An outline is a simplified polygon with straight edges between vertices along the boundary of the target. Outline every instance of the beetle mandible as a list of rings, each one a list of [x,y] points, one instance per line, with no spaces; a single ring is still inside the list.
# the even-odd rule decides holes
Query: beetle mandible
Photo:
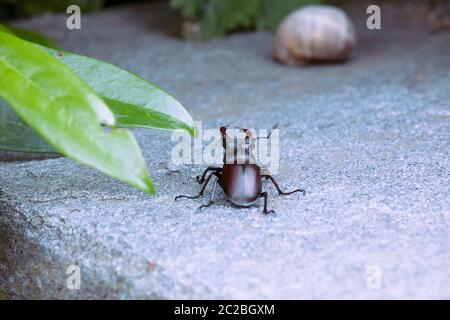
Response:
[[[217,178],[214,182],[211,196],[207,204],[200,206],[198,210],[208,207],[214,203],[217,186],[218,185],[222,188],[228,200],[233,204],[239,207],[248,207],[254,204],[260,198],[264,198],[264,203],[263,214],[274,213],[274,210],[267,210],[267,204],[268,196],[267,192],[262,191],[262,178],[269,179],[274,185],[280,195],[289,195],[296,192],[301,192],[304,196],[307,192],[302,189],[298,189],[288,192],[283,192],[274,178],[269,174],[262,174],[261,168],[254,159],[253,151],[255,147],[255,142],[258,138],[253,138],[250,129],[236,128],[246,135],[238,151],[238,143],[229,144],[227,140],[227,127],[221,127],[220,130],[224,154],[223,167],[217,167],[211,166],[206,169],[201,176],[197,176],[196,179],[202,186],[199,193],[195,196],[181,195],[175,197],[175,201],[181,198],[195,199],[203,196],[206,187],[213,176]],[[271,131],[267,138],[271,136]]]

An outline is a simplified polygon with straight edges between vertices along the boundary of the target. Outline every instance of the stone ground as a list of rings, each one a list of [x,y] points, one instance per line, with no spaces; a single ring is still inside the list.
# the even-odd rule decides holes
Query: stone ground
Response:
[[[282,152],[278,179],[284,188],[305,187],[307,196],[277,197],[273,186],[264,185],[270,192],[270,206],[278,213],[269,216],[261,215],[261,208],[236,209],[221,199],[216,206],[197,214],[194,210],[208,199],[174,202],[174,197],[180,193],[195,194],[199,188],[193,177],[204,169],[202,165],[184,166],[177,172],[167,171],[171,147],[170,133],[150,130],[135,130],[159,194],[151,197],[64,158],[11,162],[11,154],[0,166],[0,297],[27,298],[272,298],[280,299],[358,298],[450,298],[450,53],[450,33],[429,33],[419,18],[409,15],[403,7],[388,3],[382,6],[382,31],[365,30],[365,8],[359,0],[349,11],[358,29],[359,42],[351,60],[345,64],[289,68],[273,62],[270,57],[272,34],[263,32],[241,33],[203,43],[187,42],[167,33],[163,26],[174,25],[175,17],[160,4],[126,6],[83,17],[82,31],[66,31],[64,15],[45,16],[18,23],[47,33],[66,49],[113,62],[159,84],[180,99],[195,119],[203,121],[205,127],[217,127],[222,124],[266,128],[276,122],[280,123]],[[66,286],[66,268],[73,263],[81,267],[81,290],[69,290]],[[381,271],[379,290],[373,290],[375,275],[372,271]]]

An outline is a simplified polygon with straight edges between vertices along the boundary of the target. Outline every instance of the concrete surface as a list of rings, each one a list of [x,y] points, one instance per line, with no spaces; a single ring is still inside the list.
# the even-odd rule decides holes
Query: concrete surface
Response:
[[[54,36],[61,45],[69,50],[111,61],[157,83],[179,98],[196,119],[211,127],[227,124],[263,128],[279,121],[282,149],[279,182],[286,189],[302,186],[308,191],[306,196],[279,197],[268,183],[270,205],[277,215],[263,216],[260,208],[236,209],[221,199],[218,204],[198,214],[194,210],[208,199],[174,202],[174,197],[181,193],[195,194],[199,188],[193,177],[205,168],[200,165],[181,167],[178,172],[167,171],[170,151],[174,145],[168,132],[135,130],[158,191],[158,196],[149,197],[127,186],[64,158],[0,164],[0,297],[21,298],[305,298],[450,298],[450,56],[450,33],[429,33],[419,19],[388,3],[382,6],[382,31],[365,30],[365,8],[359,0],[349,11],[359,31],[359,44],[351,60],[345,64],[290,68],[274,63],[270,58],[272,34],[263,32],[238,34],[204,43],[187,42],[166,33],[161,27],[172,20],[170,13],[158,4],[122,7],[83,17],[81,31],[66,31],[64,15],[45,16],[19,23]],[[66,285],[66,268],[73,263],[81,268],[81,290],[69,290]]]

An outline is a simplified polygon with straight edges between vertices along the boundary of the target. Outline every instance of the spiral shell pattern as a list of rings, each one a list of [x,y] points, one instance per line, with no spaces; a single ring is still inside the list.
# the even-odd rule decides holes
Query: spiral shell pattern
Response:
[[[353,24],[342,9],[331,6],[321,5],[313,5],[304,7],[289,14],[279,25],[275,38],[273,53],[273,57],[280,62],[288,64],[302,64],[314,61],[324,62],[331,61],[342,61],[348,58],[353,48],[355,41],[355,33]]]

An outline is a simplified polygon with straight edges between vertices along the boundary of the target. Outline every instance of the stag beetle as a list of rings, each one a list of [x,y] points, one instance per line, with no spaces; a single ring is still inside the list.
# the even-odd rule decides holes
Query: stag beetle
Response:
[[[199,193],[194,196],[180,195],[175,198],[175,201],[181,198],[195,199],[203,196],[206,187],[214,175],[216,178],[213,185],[212,193],[208,203],[199,207],[198,210],[208,207],[214,203],[217,186],[217,183],[222,188],[228,200],[233,204],[239,207],[248,207],[255,203],[259,198],[264,198],[264,205],[263,214],[274,213],[274,211],[267,208],[268,193],[262,190],[262,177],[269,179],[274,185],[280,195],[289,195],[296,192],[301,192],[304,196],[307,192],[302,189],[298,189],[288,192],[283,192],[274,178],[269,174],[262,174],[261,167],[257,165],[252,152],[255,147],[255,142],[258,138],[253,138],[250,130],[239,128],[245,136],[242,151],[237,151],[237,144],[232,144],[227,143],[227,127],[220,127],[222,145],[224,149],[224,163],[222,168],[210,166],[205,170],[201,176],[197,176],[196,179],[202,186]],[[272,132],[271,130],[266,138],[268,139]]]

